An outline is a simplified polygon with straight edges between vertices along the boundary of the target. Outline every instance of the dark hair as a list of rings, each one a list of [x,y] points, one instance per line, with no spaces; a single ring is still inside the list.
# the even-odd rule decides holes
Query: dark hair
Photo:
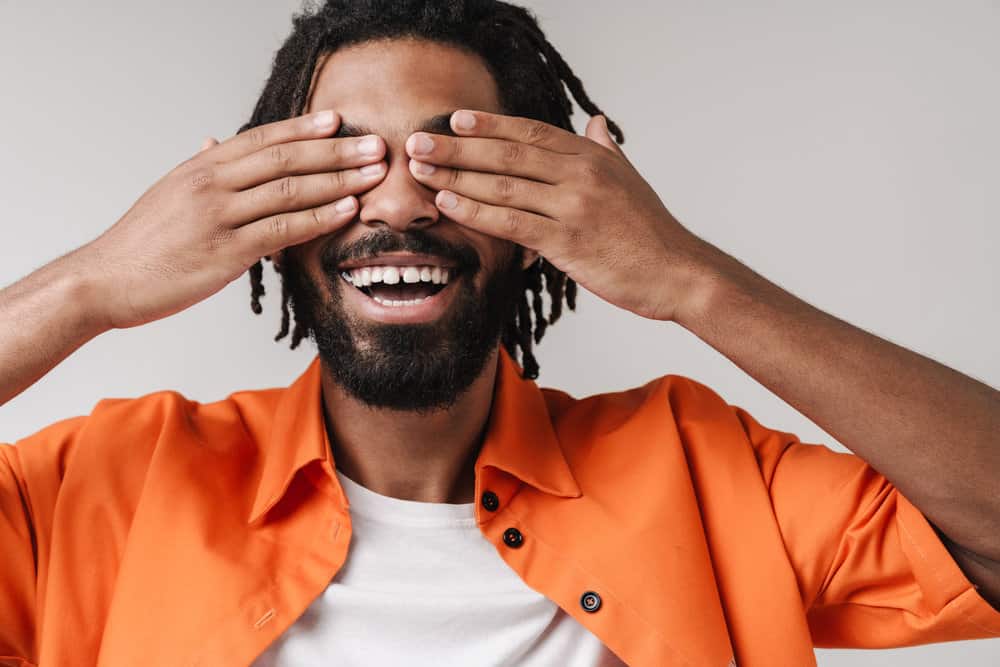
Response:
[[[328,0],[320,6],[308,1],[293,18],[293,31],[275,55],[272,70],[248,123],[239,128],[238,134],[256,126],[301,115],[306,105],[316,65],[321,56],[348,45],[380,39],[417,38],[454,46],[480,56],[497,82],[503,113],[535,119],[572,131],[572,107],[567,88],[579,106],[591,116],[603,113],[587,95],[580,80],[546,38],[533,14],[527,9],[497,0]],[[576,283],[542,257],[525,270],[525,294],[506,319],[500,341],[515,360],[518,347],[525,378],[537,378],[539,367],[532,351],[532,343],[539,343],[548,325],[559,320],[564,299],[569,309],[575,309]],[[249,270],[251,285],[251,306],[254,313],[261,313],[260,297],[264,295],[262,262],[258,260]],[[282,275],[282,323],[276,341],[289,334],[289,294]],[[291,341],[293,350],[310,331],[296,316]],[[625,142],[622,130],[610,118],[606,125],[619,144]],[[542,290],[547,292],[550,298],[548,317],[543,312]]]

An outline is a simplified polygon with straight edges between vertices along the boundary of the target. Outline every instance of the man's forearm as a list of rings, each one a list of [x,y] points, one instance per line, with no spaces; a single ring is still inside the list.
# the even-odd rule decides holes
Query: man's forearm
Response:
[[[0,406],[33,384],[78,348],[105,329],[95,318],[89,305],[90,289],[73,269],[71,260],[68,255],[45,266],[20,281],[0,290]]]
[[[1000,392],[939,363],[870,334],[813,307],[765,279],[721,251],[707,248],[708,267],[691,303],[679,313],[677,321],[829,433],[881,473],[955,543],[991,562],[1000,562],[1000,495],[996,492],[1000,478]]]

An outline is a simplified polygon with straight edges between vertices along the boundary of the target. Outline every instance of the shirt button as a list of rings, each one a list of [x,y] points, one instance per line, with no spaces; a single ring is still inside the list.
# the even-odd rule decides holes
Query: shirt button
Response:
[[[494,492],[487,490],[482,494],[481,501],[482,506],[487,510],[492,512],[497,510],[499,506],[499,498]]]
[[[591,613],[596,612],[601,606],[602,602],[599,594],[593,591],[585,591],[581,597],[580,602],[581,605],[584,610]]]
[[[503,540],[506,545],[513,548],[519,548],[523,543],[523,535],[517,528],[507,528],[503,535]]]

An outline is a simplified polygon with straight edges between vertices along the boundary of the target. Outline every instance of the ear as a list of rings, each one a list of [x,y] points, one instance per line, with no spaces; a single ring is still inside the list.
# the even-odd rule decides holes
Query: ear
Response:
[[[524,248],[522,265],[522,269],[527,270],[539,257],[539,253],[533,249]]]

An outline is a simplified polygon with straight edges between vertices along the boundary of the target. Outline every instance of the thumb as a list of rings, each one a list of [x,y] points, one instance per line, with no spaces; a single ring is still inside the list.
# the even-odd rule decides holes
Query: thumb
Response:
[[[625,157],[623,152],[609,132],[604,115],[592,116],[588,123],[585,132],[585,136],[598,143],[610,149],[619,155]]]
[[[203,141],[198,151],[200,153],[220,143],[212,137],[206,137]]]

